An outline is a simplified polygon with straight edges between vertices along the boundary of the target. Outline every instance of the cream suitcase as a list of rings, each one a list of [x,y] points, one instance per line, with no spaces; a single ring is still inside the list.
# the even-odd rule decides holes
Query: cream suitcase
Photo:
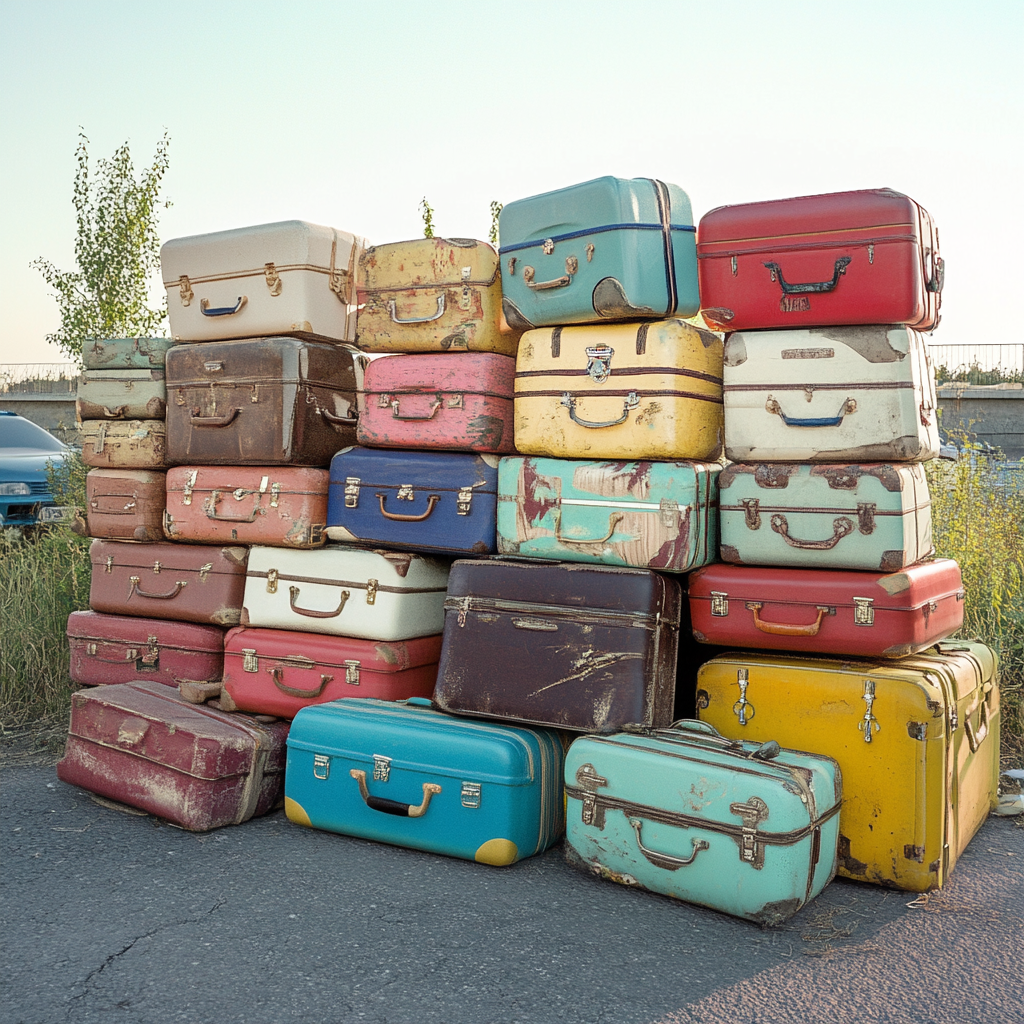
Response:
[[[318,550],[294,550],[277,547],[253,546],[249,551],[241,625],[321,633],[374,640],[395,641],[442,633],[444,625],[444,607],[450,562],[403,552],[361,549],[335,543]]]
[[[936,458],[939,450],[935,384],[923,335],[906,326],[839,326],[811,329],[744,331],[731,334],[725,343],[724,392],[726,456],[736,462],[798,461],[803,462],[918,462]]]
[[[168,293],[168,316],[174,341],[209,341],[285,334],[309,340],[349,342],[355,341],[357,264],[367,240],[340,230],[295,220],[172,239],[161,248],[161,274]]]

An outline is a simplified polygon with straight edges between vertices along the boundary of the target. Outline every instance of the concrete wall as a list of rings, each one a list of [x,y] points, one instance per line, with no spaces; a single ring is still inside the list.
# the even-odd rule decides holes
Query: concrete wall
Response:
[[[1024,460],[1024,386],[1017,383],[987,386],[951,385],[941,388],[938,393],[939,421],[941,430],[946,434],[951,430],[965,430],[978,440],[1002,449],[1009,460]]]
[[[75,394],[37,394],[12,391],[0,393],[0,409],[8,410],[22,416],[47,430],[65,442],[72,444],[78,444],[79,432],[77,428],[75,408]]]

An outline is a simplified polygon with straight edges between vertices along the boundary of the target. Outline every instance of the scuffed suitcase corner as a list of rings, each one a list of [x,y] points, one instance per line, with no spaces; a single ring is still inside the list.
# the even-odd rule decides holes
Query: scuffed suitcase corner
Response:
[[[519,859],[518,847],[513,841],[501,838],[497,838],[485,841],[476,851],[474,857],[475,862],[498,867],[510,866]]]
[[[530,322],[522,313],[516,305],[507,297],[503,296],[502,301],[502,313],[508,326],[514,331],[524,332],[532,329],[536,326]]]
[[[749,919],[759,924],[765,929],[776,927],[781,925],[796,913],[804,905],[804,901],[798,898],[792,898],[784,900],[766,903],[760,910],[749,915]]]

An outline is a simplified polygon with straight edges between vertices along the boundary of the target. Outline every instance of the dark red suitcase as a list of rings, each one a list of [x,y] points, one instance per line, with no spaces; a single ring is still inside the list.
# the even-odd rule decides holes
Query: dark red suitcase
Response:
[[[65,755],[57,764],[57,775],[62,781],[156,815],[189,830],[202,831],[243,822],[272,810],[280,797],[285,768],[288,721],[261,722],[252,717],[185,702],[173,689],[157,682],[133,682],[79,691],[72,695],[71,721]]]
[[[952,559],[932,559],[889,574],[857,571],[763,567],[715,564],[690,573],[688,592],[694,638],[704,643],[737,647],[871,657],[902,657],[922,651],[960,629],[964,618],[964,593],[959,565]]]
[[[96,468],[90,470],[86,477],[86,505],[85,519],[78,517],[72,527],[76,533],[97,538],[148,542],[164,540],[162,523],[165,501],[165,472],[156,470],[108,469]]]
[[[348,697],[372,698],[395,701],[416,697],[430,697],[435,685],[442,638],[440,634],[403,641],[387,642],[275,629],[240,627],[230,630],[225,639],[223,689],[237,709],[293,718],[302,707]]]
[[[135,680],[157,681],[176,687],[181,680],[212,681],[222,678],[225,630],[217,626],[107,614],[91,611],[74,611],[69,616],[66,629],[70,648],[70,678],[76,683],[88,686],[123,683]]]
[[[248,550],[245,546],[217,547],[171,543],[136,544],[95,539],[90,547],[91,579],[89,604],[92,610],[109,614],[148,617],[226,626],[237,625],[240,620],[245,584]]]
[[[928,213],[911,198],[890,189],[873,189],[718,207],[703,216],[698,226],[697,241],[700,294],[704,319],[722,330],[870,324],[904,324],[925,332],[937,326],[945,266],[939,253],[938,231]]]

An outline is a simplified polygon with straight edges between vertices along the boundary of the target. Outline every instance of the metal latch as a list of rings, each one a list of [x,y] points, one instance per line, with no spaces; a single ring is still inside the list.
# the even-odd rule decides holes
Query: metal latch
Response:
[[[87,654],[93,656],[97,654],[97,643],[89,643],[87,646]]]
[[[476,809],[480,807],[481,803],[481,784],[472,782],[463,781],[461,789],[461,802],[464,807]]]
[[[282,485],[278,482],[275,482],[271,487],[271,495],[270,508],[277,508],[279,503],[279,499]],[[261,486],[261,494],[263,493],[268,479],[264,476]]]
[[[330,771],[330,763],[331,759],[330,755],[315,754],[313,761],[313,774],[315,778],[322,780],[328,779]]]
[[[463,394],[459,393],[449,395],[446,401],[447,408],[463,408],[464,404]]]
[[[390,394],[385,394],[383,393],[378,396],[378,408],[388,408],[391,404]]]
[[[460,309],[469,311],[471,302],[471,290],[468,282],[471,277],[471,267],[463,267],[461,270],[462,287],[460,301]]]
[[[360,685],[360,661],[356,660],[344,660],[344,664],[346,672],[345,680],[346,684],[356,686]]]
[[[273,262],[267,262],[264,267],[265,279],[271,296],[275,297],[281,295],[282,283]]]
[[[854,606],[854,624],[862,626],[873,626],[874,620],[873,598],[857,597],[853,597]]]
[[[407,484],[399,485],[398,491],[396,496],[397,500],[403,500],[414,501],[414,489],[413,485]]]
[[[207,563],[199,568],[198,575],[199,582],[205,582],[207,577],[213,568],[213,563]]]
[[[162,564],[159,560],[155,560],[153,567],[153,574],[160,574],[162,568]]]
[[[730,813],[740,816],[742,820],[740,843],[740,858],[742,862],[749,863],[756,870],[760,870],[764,863],[764,845],[758,842],[758,825],[768,814],[767,804],[759,797],[753,796],[745,803],[730,803]]]
[[[270,568],[267,573],[267,577],[266,592],[272,594],[277,593],[279,572],[276,568]]]
[[[865,679],[863,698],[866,704],[866,708],[863,718],[858,724],[858,730],[864,732],[864,741],[868,743],[872,742],[872,732],[880,732],[880,724],[873,714],[873,705],[875,698],[875,682],[871,679]]]
[[[367,581],[366,592],[366,602],[369,606],[375,604],[379,584],[377,579],[370,579]]]
[[[189,277],[186,275],[179,276],[179,292],[182,306],[188,307],[194,296],[194,293],[190,285]]]
[[[114,556],[107,556],[105,564],[105,573],[112,573],[114,562]]]
[[[192,500],[193,489],[196,481],[198,470],[194,469],[186,480],[183,491],[182,503],[185,505],[190,505]]]
[[[159,656],[159,648],[158,637],[155,635],[149,635],[147,639],[148,648],[141,658],[141,663],[143,667],[153,668],[158,664]]]
[[[607,779],[599,775],[592,764],[586,763],[577,768],[576,781],[578,786],[585,791],[582,800],[582,821],[584,825],[593,826],[599,829],[603,829],[605,821],[605,811],[603,806],[598,803],[596,789],[609,785]]]
[[[755,708],[747,699],[746,694],[749,683],[749,672],[747,668],[738,668],[737,673],[737,681],[740,691],[740,697],[733,707],[733,712],[737,715],[741,726],[745,726],[755,715]]]
[[[681,515],[679,503],[673,500],[663,498],[659,503],[659,513],[662,526],[669,529],[678,529]]]
[[[744,507],[745,523],[748,529],[753,530],[758,530],[761,525],[761,518],[759,508],[759,499],[755,498],[740,499]]]
[[[391,762],[391,758],[382,755],[372,754],[374,764],[373,777],[374,781],[388,782],[389,778]]]
[[[857,506],[858,522],[859,532],[866,535],[872,533],[875,528],[875,516],[877,505],[873,502],[859,502]]]
[[[258,658],[256,649],[242,649],[243,661],[243,671],[251,673],[258,673]]]
[[[344,495],[344,506],[347,508],[356,508],[358,505],[360,485],[360,478],[352,477],[347,477],[345,482]]]
[[[721,617],[726,617],[729,613],[728,594],[724,592],[711,591],[711,612],[712,616]]]
[[[457,496],[457,514],[463,516],[471,514],[471,506],[473,494],[473,487],[465,487],[459,489]]]

